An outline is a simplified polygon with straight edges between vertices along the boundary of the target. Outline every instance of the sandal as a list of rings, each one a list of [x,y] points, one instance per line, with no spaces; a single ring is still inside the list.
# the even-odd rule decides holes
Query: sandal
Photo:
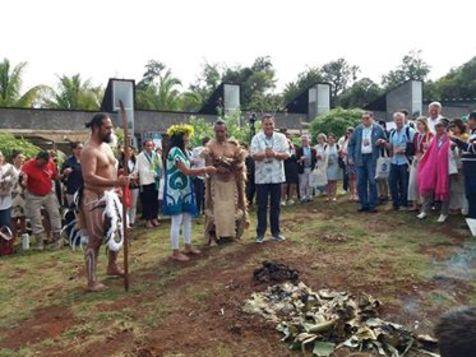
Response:
[[[190,260],[190,258],[185,255],[181,253],[178,253],[178,254],[170,256],[170,259],[180,262],[185,262]]]

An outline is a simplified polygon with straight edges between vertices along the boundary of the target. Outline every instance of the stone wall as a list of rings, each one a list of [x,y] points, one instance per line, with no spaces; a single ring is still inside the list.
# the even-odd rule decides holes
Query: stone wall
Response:
[[[468,114],[473,111],[476,111],[476,102],[460,104],[453,104],[445,105],[443,102],[443,106],[442,115],[448,118],[448,119],[459,118],[463,116]],[[426,114],[427,107],[428,106],[423,106],[423,110]]]
[[[50,130],[84,130],[85,128],[84,124],[93,116],[95,112],[83,111],[48,110],[42,109],[29,109],[7,108],[0,108],[0,129],[27,129]]]
[[[0,129],[20,129],[43,130],[73,130],[82,131],[86,129],[84,125],[97,112],[87,111],[71,111],[61,110],[39,109],[0,108]],[[179,112],[152,111],[139,110],[135,112],[135,130],[136,134],[147,132],[165,132],[167,128],[174,124],[186,122],[195,113]],[[301,122],[306,121],[306,114],[276,113],[277,128],[285,127],[289,129],[301,129]],[[218,117],[214,115],[205,115],[201,114],[197,117],[203,118],[212,124]],[[110,114],[116,125],[118,124],[118,114]],[[247,118],[243,118],[243,122],[247,124]]]

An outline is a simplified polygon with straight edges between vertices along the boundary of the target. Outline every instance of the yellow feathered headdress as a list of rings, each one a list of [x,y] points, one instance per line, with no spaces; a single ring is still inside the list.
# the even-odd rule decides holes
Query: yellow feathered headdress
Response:
[[[190,139],[194,134],[194,130],[193,126],[186,124],[176,124],[168,128],[167,133],[169,137],[174,135],[181,134],[186,134]]]

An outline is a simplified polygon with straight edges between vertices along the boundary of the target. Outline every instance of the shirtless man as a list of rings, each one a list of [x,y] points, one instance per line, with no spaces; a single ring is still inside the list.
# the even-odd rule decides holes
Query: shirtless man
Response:
[[[112,141],[113,124],[107,114],[98,113],[85,126],[91,129],[91,136],[81,153],[82,174],[84,183],[83,193],[80,199],[80,214],[85,224],[88,235],[88,242],[85,254],[87,278],[87,290],[92,291],[102,291],[107,287],[96,280],[96,268],[99,249],[105,235],[107,223],[103,217],[104,205],[97,204],[106,191],[129,185],[129,178],[122,176],[118,178],[117,173],[117,161],[108,143]],[[123,276],[124,272],[117,266],[117,258],[118,252],[109,250],[108,255],[109,260],[106,274],[114,276]]]
[[[242,149],[237,141],[229,139],[226,124],[219,120],[214,125],[215,138],[208,143],[202,154],[206,161],[206,165],[211,165],[217,168],[217,173],[206,180],[205,210],[205,235],[210,244],[214,244],[216,239],[225,238],[240,238],[248,224],[248,220],[245,189],[246,175],[246,170],[244,162],[246,152]]]

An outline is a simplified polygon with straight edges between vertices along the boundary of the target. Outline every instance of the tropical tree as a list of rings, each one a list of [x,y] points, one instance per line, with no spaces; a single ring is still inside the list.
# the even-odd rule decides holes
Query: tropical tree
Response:
[[[292,101],[301,93],[312,85],[324,81],[323,76],[319,67],[308,67],[304,72],[299,73],[296,81],[287,83],[284,90],[283,95],[283,100],[286,104]]]
[[[22,79],[23,72],[27,64],[26,62],[22,62],[13,67],[11,65],[8,59],[5,58],[0,64],[0,106],[5,107],[32,107],[38,104],[43,92],[48,88],[42,84],[31,88],[21,95]]]
[[[333,98],[337,98],[348,86],[351,83],[356,80],[359,67],[354,65],[349,64],[343,57],[338,59],[330,62],[322,66],[321,71],[324,81],[331,83],[331,93]]]
[[[222,76],[221,81],[240,85],[240,89],[241,105],[243,109],[257,111],[267,110],[271,108],[263,108],[263,104],[266,100],[267,96],[272,94],[271,91],[275,88],[276,80],[273,65],[269,56],[257,57],[251,66],[244,67],[238,66],[225,68]]]
[[[434,82],[425,83],[425,97],[429,99],[462,98],[476,98],[476,57],[473,57],[471,60],[456,68],[451,69],[449,73]]]
[[[197,92],[191,91],[186,91],[181,94],[179,100],[180,98],[180,104],[179,106],[181,110],[189,112],[195,112],[199,111],[202,106],[204,102],[204,100],[202,96]]]
[[[200,74],[195,83],[189,87],[189,92],[194,94],[195,103],[199,104],[197,110],[207,100],[221,82],[231,83],[240,85],[240,98],[241,106],[244,110],[261,111],[275,111],[282,106],[282,101],[280,96],[272,93],[276,83],[275,72],[272,62],[269,56],[257,57],[251,66],[239,66],[230,67],[213,64],[205,63]]]
[[[173,76],[171,70],[166,67],[162,62],[152,60],[145,66],[146,70],[141,81],[138,84],[136,88],[136,106],[140,109],[163,110],[177,110],[181,109],[181,95],[178,87],[181,86],[181,81]]]
[[[377,83],[368,78],[363,78],[355,82],[354,82],[352,86],[343,91],[337,100],[338,105],[344,108],[359,108],[363,107],[379,97],[382,93],[382,90]]]
[[[395,87],[403,83],[408,80],[419,80],[424,81],[427,77],[430,72],[430,67],[421,57],[421,50],[412,50],[402,58],[401,64],[395,69],[382,76],[382,85],[387,89]]]
[[[43,101],[45,107],[51,108],[75,110],[97,110],[99,109],[103,91],[101,87],[96,87],[92,85],[90,80],[83,80],[79,73],[72,76],[63,75],[58,77],[59,81],[56,89],[50,89]]]
[[[329,62],[320,67],[310,67],[298,74],[298,78],[295,82],[291,82],[286,85],[283,96],[285,103],[289,103],[301,93],[311,86],[319,82],[327,82],[331,84],[331,96],[336,99],[342,92],[348,88],[349,84],[356,80],[357,73],[359,70],[358,66],[349,64],[344,58],[339,58],[339,59]]]
[[[189,91],[185,92],[182,100],[184,109],[199,110],[201,107],[211,95],[216,88],[221,84],[223,69],[217,64],[211,64],[206,62],[202,65],[202,69],[195,82],[189,86]]]

